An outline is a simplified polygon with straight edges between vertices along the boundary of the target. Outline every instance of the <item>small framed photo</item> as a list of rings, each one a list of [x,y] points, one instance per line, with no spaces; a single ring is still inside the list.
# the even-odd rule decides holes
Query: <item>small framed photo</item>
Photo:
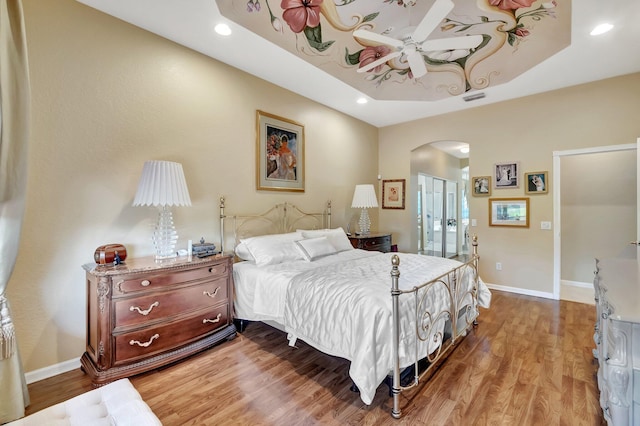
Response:
[[[395,180],[382,180],[382,209],[405,209],[405,191],[406,179],[397,179]]]
[[[304,126],[294,121],[258,110],[257,113],[256,184],[258,190],[305,192],[304,181],[305,168],[304,161]]]
[[[519,188],[519,177],[520,167],[519,162],[510,162],[508,163],[498,163],[494,165],[494,189]]]
[[[491,176],[478,176],[476,177],[472,177],[472,196],[491,196]]]
[[[529,198],[489,198],[489,226],[499,226],[518,227],[529,228]]]
[[[528,172],[524,174],[525,186],[525,194],[544,194],[548,192],[548,174],[547,170],[542,172]]]

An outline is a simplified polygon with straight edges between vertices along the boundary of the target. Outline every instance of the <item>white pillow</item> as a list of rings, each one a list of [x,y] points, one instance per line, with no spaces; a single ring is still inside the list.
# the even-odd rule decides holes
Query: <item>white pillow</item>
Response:
[[[251,255],[255,259],[256,265],[261,266],[303,259],[301,254],[294,242],[302,237],[301,233],[297,232],[291,232],[293,233],[266,235],[239,240],[246,245],[247,249]]]
[[[255,262],[254,258],[249,251],[246,244],[241,242],[236,246],[235,250],[235,254],[242,260]]]
[[[337,252],[335,248],[327,238],[328,237],[322,237],[312,238],[299,240],[295,242],[306,261],[312,261],[318,258],[332,254]]]
[[[340,252],[354,249],[343,228],[339,227],[334,229],[312,230],[304,230],[300,231],[304,238],[314,238],[324,236],[326,236],[330,243],[333,245],[337,252]]]

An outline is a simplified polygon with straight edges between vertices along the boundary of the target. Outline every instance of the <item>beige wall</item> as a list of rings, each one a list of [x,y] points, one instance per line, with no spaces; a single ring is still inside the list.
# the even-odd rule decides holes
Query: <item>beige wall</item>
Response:
[[[349,208],[355,183],[376,183],[378,129],[125,23],[71,0],[24,0],[32,89],[32,134],[29,158],[30,163],[26,213],[19,256],[8,290],[26,372],[79,358],[84,350],[86,301],[82,264],[91,262],[95,248],[106,243],[124,243],[131,257],[151,254],[150,233],[156,214],[152,208],[131,207],[144,160],[157,159],[182,162],[193,206],[173,209],[182,249],[188,239],[219,241],[218,197],[227,196],[227,212],[261,212],[267,205],[286,200],[308,211],[319,211],[327,200],[333,200],[333,225],[345,226],[358,212]],[[305,124],[306,148],[306,193],[255,191],[255,118],[257,108]],[[377,212],[372,211],[372,220],[377,223]]]
[[[640,73],[634,74],[490,105],[387,127],[380,129],[380,173],[387,178],[410,178],[411,151],[426,143],[439,140],[459,140],[470,144],[470,176],[490,175],[496,162],[520,161],[522,171],[549,171],[549,182],[552,178],[552,151],[607,145],[634,143],[640,134]],[[482,278],[489,283],[549,294],[553,291],[553,232],[540,230],[540,221],[553,221],[552,186],[548,195],[531,195],[531,227],[527,229],[497,228],[488,226],[488,204],[486,198],[470,197],[470,217],[477,219],[478,226],[470,230],[479,236]],[[409,198],[405,211],[380,210],[380,228],[404,229],[393,235],[401,250],[415,249],[415,238],[411,225],[415,210],[415,199]],[[492,190],[495,197],[524,197],[523,185],[518,189]],[[502,262],[503,271],[496,271],[495,262]],[[409,195],[416,191],[408,189]]]

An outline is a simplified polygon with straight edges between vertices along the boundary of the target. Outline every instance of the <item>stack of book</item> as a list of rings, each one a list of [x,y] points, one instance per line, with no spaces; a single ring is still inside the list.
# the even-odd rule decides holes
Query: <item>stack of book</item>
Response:
[[[192,244],[192,255],[201,258],[210,256],[220,253],[216,249],[215,245],[213,243],[209,243],[205,242],[204,238],[202,238],[199,244]]]

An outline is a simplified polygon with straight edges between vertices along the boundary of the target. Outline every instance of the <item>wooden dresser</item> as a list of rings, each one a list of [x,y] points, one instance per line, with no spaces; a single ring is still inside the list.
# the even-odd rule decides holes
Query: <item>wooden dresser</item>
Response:
[[[391,233],[370,233],[365,235],[353,235],[349,236],[351,243],[354,248],[362,249],[372,251],[391,252]]]
[[[614,426],[640,425],[640,283],[638,279],[638,261],[634,258],[617,258],[596,261],[596,273],[594,281],[596,308],[596,319],[594,339],[596,348],[593,353],[599,364],[597,375],[598,387],[600,391],[600,404],[608,424]]]
[[[83,266],[86,272],[87,298],[87,328],[86,351],[81,358],[82,369],[90,376],[94,385],[98,386],[162,366],[193,354],[225,339],[229,340],[236,336],[236,329],[232,321],[232,256],[217,255],[201,259],[178,258],[156,263],[153,257],[134,259],[127,258],[125,263],[117,266],[89,264]]]

